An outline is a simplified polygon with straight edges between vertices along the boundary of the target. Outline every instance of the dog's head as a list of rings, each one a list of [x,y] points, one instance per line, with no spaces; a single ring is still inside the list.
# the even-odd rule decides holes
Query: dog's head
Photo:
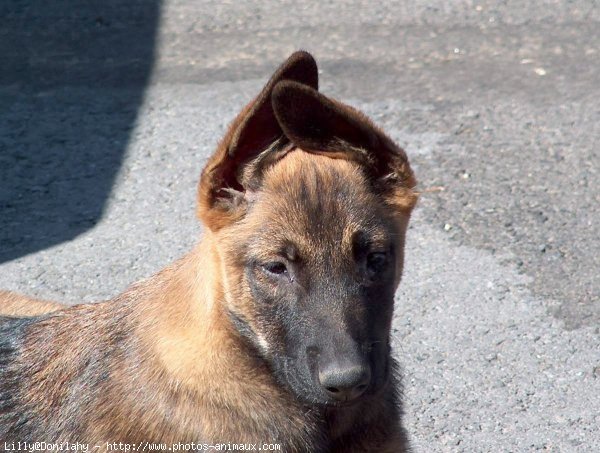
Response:
[[[413,190],[415,180],[405,153],[361,113],[318,92],[318,75],[315,60],[307,52],[295,52],[275,73],[259,95],[240,113],[204,169],[199,187],[199,216],[216,242],[221,264],[223,306],[232,325],[270,365],[278,379],[306,404],[343,405],[377,393],[386,384],[389,371],[389,345],[394,295],[402,273],[404,240],[409,217],[417,198]]]

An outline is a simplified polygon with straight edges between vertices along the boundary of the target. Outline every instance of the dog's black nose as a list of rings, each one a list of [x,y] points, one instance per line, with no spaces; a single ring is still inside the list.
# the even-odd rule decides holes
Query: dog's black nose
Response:
[[[324,369],[320,370],[318,375],[320,383],[328,395],[340,401],[350,401],[355,399],[362,395],[368,387],[371,379],[371,372],[368,365],[358,363],[344,364],[333,363],[325,366]]]

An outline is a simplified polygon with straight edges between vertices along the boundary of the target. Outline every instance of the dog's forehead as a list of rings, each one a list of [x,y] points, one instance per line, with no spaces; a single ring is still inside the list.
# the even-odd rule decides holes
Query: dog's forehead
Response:
[[[320,247],[329,247],[351,242],[353,234],[358,231],[366,232],[371,236],[383,236],[381,204],[360,168],[356,163],[340,159],[334,159],[321,155],[297,150],[290,153],[266,172],[261,189],[251,212],[252,222],[261,233],[263,241],[267,238],[271,246],[278,247],[288,242],[309,244]]]

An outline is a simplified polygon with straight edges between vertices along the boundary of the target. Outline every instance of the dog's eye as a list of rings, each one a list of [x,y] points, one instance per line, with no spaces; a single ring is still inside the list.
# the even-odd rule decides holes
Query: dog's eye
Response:
[[[383,271],[386,266],[388,261],[386,253],[382,252],[372,252],[367,255],[367,269],[372,275],[377,274]]]
[[[263,264],[262,267],[267,274],[278,275],[284,275],[288,272],[287,268],[285,264],[281,262],[268,262],[270,263]]]

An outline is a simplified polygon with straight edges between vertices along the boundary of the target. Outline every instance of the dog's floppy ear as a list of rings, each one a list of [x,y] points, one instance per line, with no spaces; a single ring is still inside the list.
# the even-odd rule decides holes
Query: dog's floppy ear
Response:
[[[331,157],[343,158],[358,161],[367,172],[374,185],[388,200],[401,209],[410,211],[416,202],[417,197],[411,189],[417,184],[405,152],[388,137],[362,113],[346,105],[328,98],[311,87],[292,81],[281,81],[274,87],[272,97],[273,109],[281,128],[288,139],[297,146],[308,152],[323,153]]]
[[[239,204],[247,187],[243,178],[244,168],[260,154],[275,144],[284,144],[287,140],[275,116],[271,99],[273,89],[278,82],[288,80],[318,90],[318,72],[316,62],[310,54],[304,51],[299,51],[293,53],[276,71],[257,97],[245,107],[232,123],[217,149],[203,170],[198,192],[198,216],[211,230],[216,230],[233,221],[240,215]]]

